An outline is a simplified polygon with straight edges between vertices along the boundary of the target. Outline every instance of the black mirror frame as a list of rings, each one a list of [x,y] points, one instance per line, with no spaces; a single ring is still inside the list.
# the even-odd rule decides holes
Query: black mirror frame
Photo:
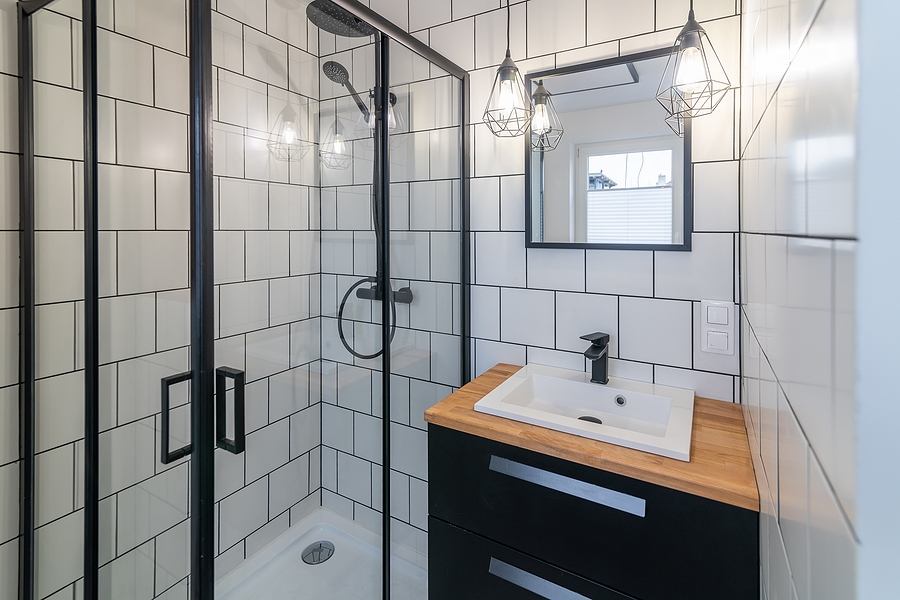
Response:
[[[567,242],[533,242],[533,221],[531,191],[532,187],[532,166],[531,127],[530,122],[525,135],[525,224],[526,248],[562,249],[601,249],[626,250],[691,251],[691,245],[693,229],[693,177],[691,120],[687,118],[684,123],[684,143],[683,162],[684,168],[683,197],[683,219],[684,241],[680,244],[610,244]],[[606,59],[539,71],[526,74],[525,79],[526,90],[531,90],[532,81],[559,75],[583,72],[606,67],[669,56],[671,52],[671,47],[658,49]]]

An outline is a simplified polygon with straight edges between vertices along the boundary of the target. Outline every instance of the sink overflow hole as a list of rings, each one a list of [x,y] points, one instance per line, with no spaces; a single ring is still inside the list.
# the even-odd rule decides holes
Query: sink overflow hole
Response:
[[[602,424],[602,420],[598,418],[591,416],[581,416],[577,419],[590,422],[598,424]]]
[[[302,559],[304,563],[312,565],[317,565],[325,562],[334,554],[335,548],[331,542],[327,541],[319,541],[312,544],[305,549],[302,554]]]
[[[620,395],[616,396],[615,401],[618,406],[625,406],[626,402],[626,398],[623,396]]]

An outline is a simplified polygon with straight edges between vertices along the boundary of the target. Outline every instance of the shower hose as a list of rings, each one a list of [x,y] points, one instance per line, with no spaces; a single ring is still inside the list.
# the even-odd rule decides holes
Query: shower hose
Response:
[[[353,292],[362,285],[368,283],[378,285],[378,278],[374,277],[365,277],[356,282],[348,288],[341,301],[338,312],[338,331],[341,342],[347,351],[357,358],[362,359],[374,359],[382,355],[385,349],[383,349],[371,354],[365,354],[358,352],[350,346],[345,337],[343,330],[343,315],[347,301]],[[389,343],[392,343],[396,332],[396,305],[392,288],[388,285],[388,290],[381,300],[384,301],[384,296],[389,297],[391,305],[392,319]]]

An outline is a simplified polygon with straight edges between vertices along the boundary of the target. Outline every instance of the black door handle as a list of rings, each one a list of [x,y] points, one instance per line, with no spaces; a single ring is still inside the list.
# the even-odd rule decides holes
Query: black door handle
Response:
[[[162,378],[161,383],[161,460],[162,464],[168,464],[190,454],[192,450],[192,444],[190,443],[173,451],[169,452],[170,432],[170,405],[169,390],[172,385],[190,380],[192,376],[192,371],[186,372]]]
[[[245,372],[227,367],[221,367],[216,370],[216,446],[234,454],[241,454],[245,448]],[[229,377],[235,380],[234,397],[234,440],[226,438],[226,381]]]

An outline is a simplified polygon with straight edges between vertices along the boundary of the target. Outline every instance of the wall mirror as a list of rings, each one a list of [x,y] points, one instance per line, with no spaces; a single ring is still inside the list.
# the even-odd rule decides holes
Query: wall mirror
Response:
[[[670,52],[669,48],[532,73],[525,76],[526,89],[533,95],[542,82],[551,98],[564,131],[556,149],[543,151],[534,150],[530,129],[526,137],[526,238],[528,247],[690,250],[692,225],[691,176],[691,122],[683,122],[684,138],[676,134],[666,123],[667,114],[655,97]]]

